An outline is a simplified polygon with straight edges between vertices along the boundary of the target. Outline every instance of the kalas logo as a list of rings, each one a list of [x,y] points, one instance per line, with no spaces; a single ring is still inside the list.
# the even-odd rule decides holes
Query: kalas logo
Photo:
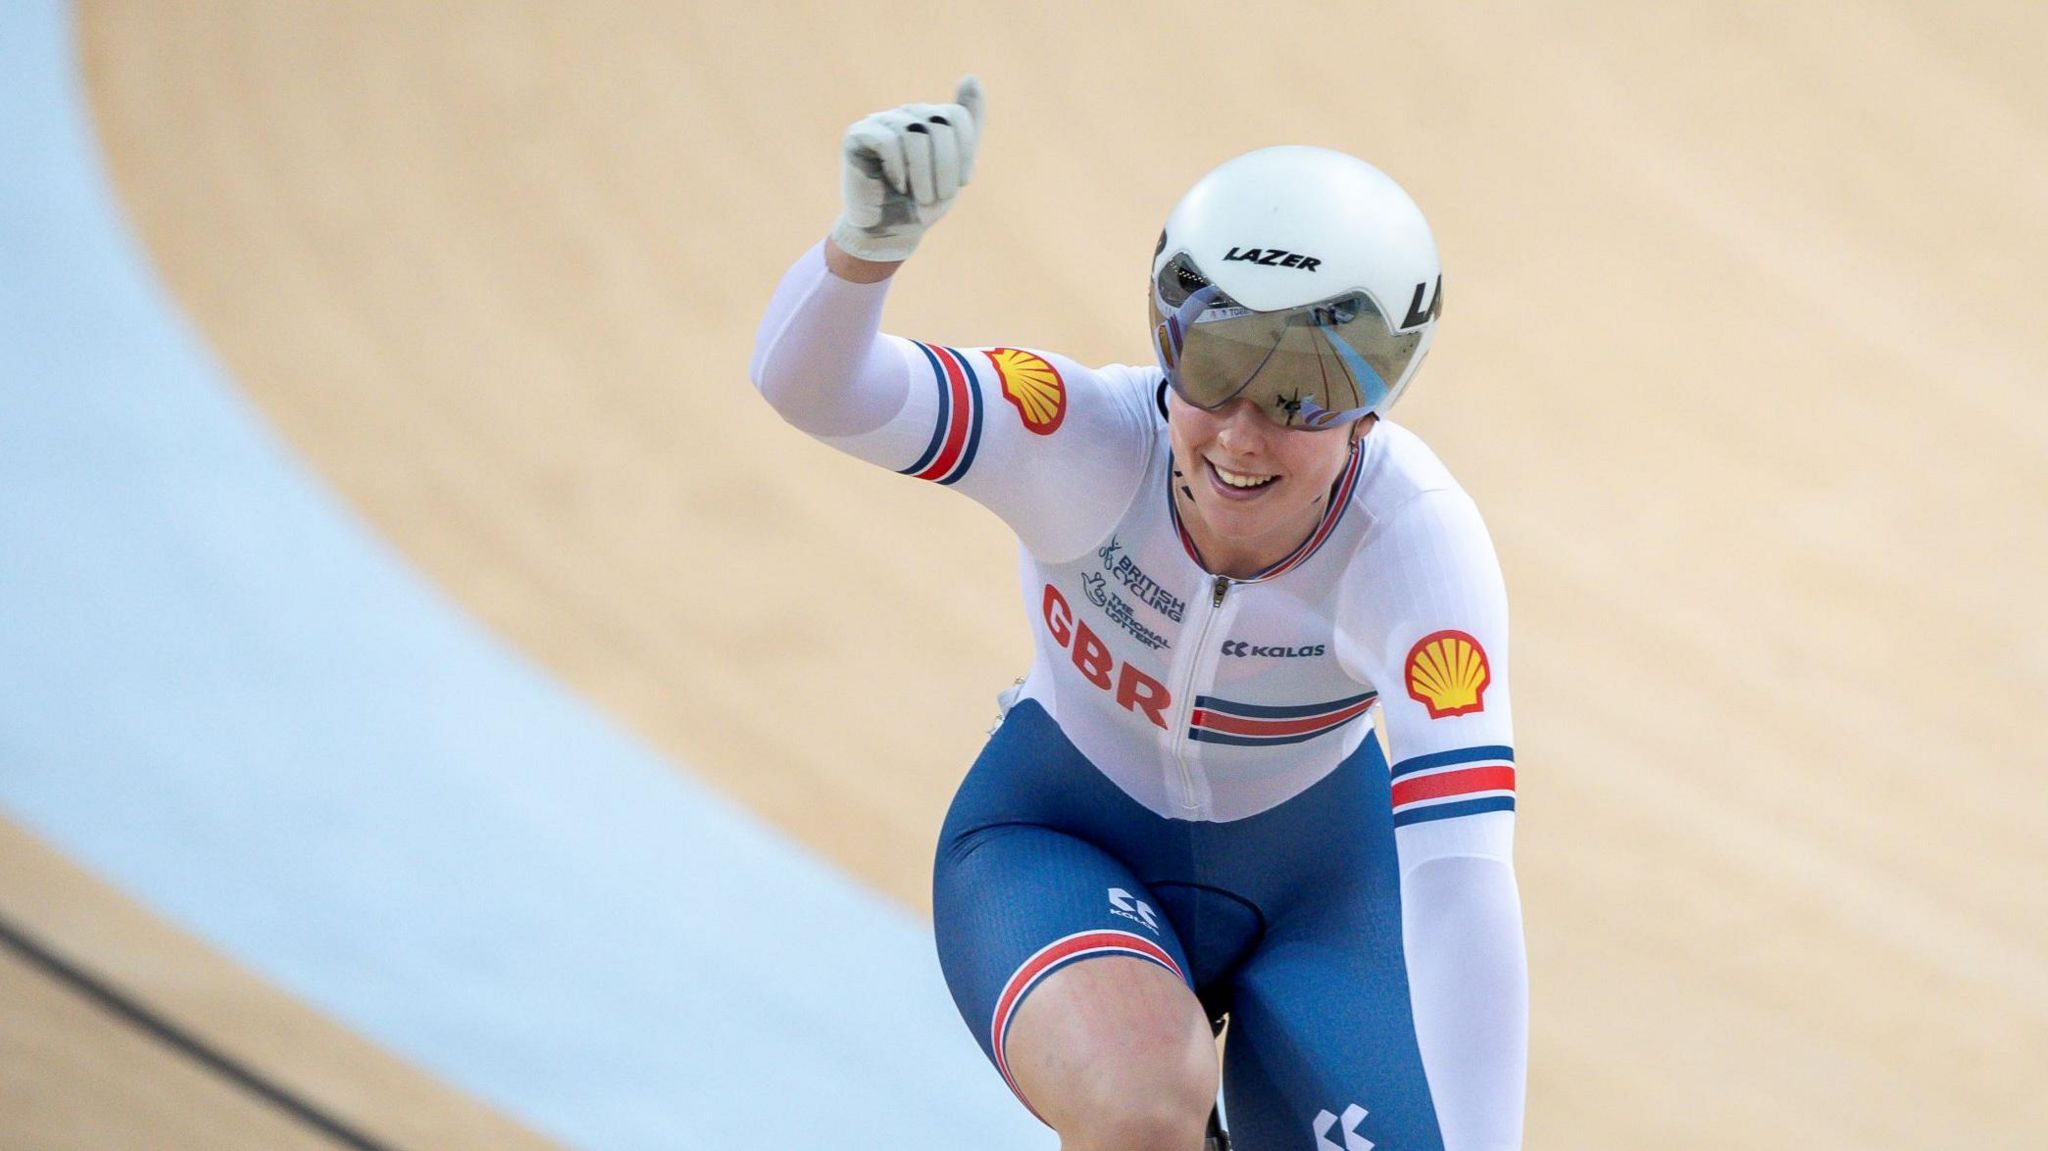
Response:
[[[1154,934],[1159,934],[1154,910],[1146,902],[1137,899],[1128,891],[1117,886],[1107,889],[1112,914],[1137,922]]]
[[[1126,710],[1142,714],[1162,730],[1168,727],[1165,712],[1170,705],[1170,694],[1164,685],[1126,662],[1119,663],[1100,636],[1076,617],[1068,600],[1052,584],[1046,584],[1041,608],[1048,631],[1058,645],[1070,652],[1073,665],[1091,684],[1106,692],[1113,692],[1117,703]]]
[[[1319,644],[1296,647],[1288,646],[1262,646],[1239,640],[1226,640],[1221,649],[1223,655],[1235,657],[1292,659],[1318,657],[1326,653],[1326,645]]]

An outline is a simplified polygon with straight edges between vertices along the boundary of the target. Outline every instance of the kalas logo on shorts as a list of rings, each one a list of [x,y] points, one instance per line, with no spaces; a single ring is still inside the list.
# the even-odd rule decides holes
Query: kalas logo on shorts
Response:
[[[1113,692],[1117,703],[1126,710],[1142,714],[1162,730],[1168,727],[1165,713],[1171,704],[1170,694],[1164,685],[1126,662],[1119,662],[1099,635],[1076,617],[1068,600],[1052,584],[1046,584],[1041,607],[1048,632],[1062,648],[1069,651],[1074,667],[1093,685],[1106,692]]]
[[[1117,887],[1107,889],[1112,914],[1137,922],[1154,934],[1159,934],[1154,910],[1146,902],[1138,899],[1125,889]]]
[[[1318,1151],[1374,1151],[1375,1144],[1358,1130],[1360,1125],[1371,1113],[1363,1107],[1354,1103],[1347,1106],[1340,1116],[1327,1110],[1320,1111],[1312,1122],[1312,1130]],[[1342,1136],[1343,1146],[1339,1147],[1331,1137],[1332,1129]]]

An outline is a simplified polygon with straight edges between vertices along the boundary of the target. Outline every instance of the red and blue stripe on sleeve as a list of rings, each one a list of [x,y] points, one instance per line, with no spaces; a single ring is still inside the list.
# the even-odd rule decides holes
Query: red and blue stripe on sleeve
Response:
[[[1501,744],[1425,754],[1401,761],[1392,767],[1393,822],[1395,827],[1492,811],[1513,811],[1515,807],[1515,776],[1513,748]]]
[[[982,431],[983,409],[981,389],[970,360],[956,349],[912,341],[932,368],[938,391],[938,413],[932,438],[917,461],[899,473],[949,486],[965,476],[975,460]]]

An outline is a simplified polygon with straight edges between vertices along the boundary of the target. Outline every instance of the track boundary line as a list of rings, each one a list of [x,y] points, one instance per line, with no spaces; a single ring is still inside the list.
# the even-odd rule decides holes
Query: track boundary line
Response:
[[[49,949],[0,912],[0,941],[31,964],[99,1007],[306,1126],[355,1151],[401,1151],[395,1145],[377,1141],[146,1007],[137,1000]]]

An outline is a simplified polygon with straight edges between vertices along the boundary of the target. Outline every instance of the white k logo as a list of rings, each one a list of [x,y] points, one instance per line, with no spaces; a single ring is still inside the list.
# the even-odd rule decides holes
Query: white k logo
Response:
[[[1127,890],[1120,888],[1109,888],[1108,895],[1113,910],[1127,917],[1139,919],[1146,928],[1156,933],[1157,927],[1154,911],[1145,902],[1135,899]]]
[[[1358,1133],[1356,1127],[1369,1114],[1367,1110],[1356,1104],[1350,1104],[1341,1115],[1343,1142],[1342,1148],[1328,1138],[1329,1131],[1339,1123],[1339,1117],[1326,1110],[1319,1112],[1314,1121],[1313,1128],[1318,1151],[1372,1151],[1374,1143]]]

